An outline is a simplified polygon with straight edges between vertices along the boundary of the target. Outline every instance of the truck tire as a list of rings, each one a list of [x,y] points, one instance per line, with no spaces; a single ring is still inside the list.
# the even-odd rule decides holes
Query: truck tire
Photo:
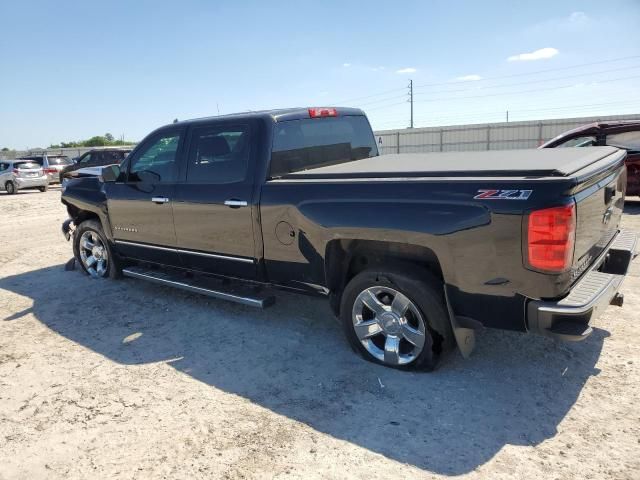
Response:
[[[12,195],[16,193],[16,189],[14,184],[10,181],[7,181],[5,185],[5,189],[7,193],[7,194]]]
[[[347,285],[342,295],[340,318],[347,338],[353,349],[369,361],[398,369],[417,369],[429,371],[435,369],[441,356],[455,345],[453,334],[445,303],[442,282],[426,271],[409,265],[405,267],[379,267],[366,270],[356,275]]]
[[[86,220],[79,225],[76,229],[73,236],[73,249],[75,258],[82,268],[85,273],[94,278],[118,278],[122,275],[122,270],[117,258],[115,256],[99,222],[95,220]]]

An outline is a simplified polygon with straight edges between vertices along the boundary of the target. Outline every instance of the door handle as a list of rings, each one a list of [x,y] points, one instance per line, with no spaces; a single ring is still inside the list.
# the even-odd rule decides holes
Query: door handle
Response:
[[[236,199],[229,199],[224,202],[224,205],[234,208],[244,207],[248,205],[247,201],[240,200]]]
[[[151,201],[157,204],[162,204],[167,203],[169,202],[169,198],[163,197],[152,197]]]

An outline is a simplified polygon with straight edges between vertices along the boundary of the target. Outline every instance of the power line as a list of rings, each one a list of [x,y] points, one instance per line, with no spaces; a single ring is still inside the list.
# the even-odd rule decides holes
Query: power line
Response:
[[[543,88],[512,92],[494,93],[493,94],[479,95],[456,97],[445,97],[422,100],[420,100],[416,103],[434,102],[448,100],[457,100],[492,97],[496,96],[515,95],[526,93],[562,89],[575,87],[575,85],[565,85],[561,86],[547,87]],[[621,77],[613,79],[603,80],[598,81],[598,83],[607,83],[624,80],[640,78],[640,75],[634,75],[636,76]]]
[[[551,69],[542,70],[531,72],[483,78],[472,83],[475,84],[486,81],[507,78],[535,75],[548,72],[559,71],[590,66],[616,62],[626,60],[640,58],[640,55],[636,55],[607,60]],[[403,90],[403,88],[392,89],[364,96],[350,98],[331,103],[338,105],[366,99],[373,98],[392,93],[398,92]],[[444,82],[433,83],[418,85],[414,85],[414,89],[424,87],[446,85],[469,84],[469,81],[448,81]],[[397,98],[400,97],[391,97],[386,99],[382,99],[360,105],[370,104]],[[528,83],[533,83],[547,80],[540,80]],[[492,88],[496,86],[488,86],[483,88]],[[583,75],[588,75],[591,73],[586,73]],[[616,71],[621,69],[609,70]],[[452,93],[454,91],[448,91]],[[582,76],[583,74],[578,75]]]
[[[487,89],[503,87],[511,87],[529,84],[550,82],[551,81],[561,80],[605,73],[636,69],[640,68],[640,65],[635,65],[633,66],[614,69],[603,70],[595,72],[589,72],[573,75],[528,81],[524,82],[510,83],[506,83],[479,87],[479,89]],[[467,88],[465,89],[449,90],[429,91],[429,93],[447,93],[466,92],[475,89],[471,88]],[[422,95],[422,93],[418,93],[418,95]]]
[[[381,109],[388,108],[398,105],[405,105],[406,103],[406,101],[402,101],[404,102],[398,102],[387,105],[378,106],[371,108],[365,109],[368,111],[373,111]]]
[[[394,88],[396,89],[389,90],[375,94],[373,94],[365,96],[353,98],[336,102],[333,103],[337,105],[350,102],[362,99],[366,99],[383,95],[399,91],[404,90],[403,88]]]
[[[627,100],[592,104],[588,104],[560,106],[548,107],[544,108],[522,109],[509,107],[510,116],[512,117],[518,114],[532,112],[545,112],[567,110],[577,111],[592,110],[596,108],[623,104],[630,107],[640,106],[640,99]],[[504,111],[495,111],[493,112],[479,112],[470,114],[448,115],[418,118],[417,121],[422,122],[440,120],[451,120],[477,118],[484,118],[492,116],[500,116],[504,115]],[[394,119],[388,119],[382,122],[373,122],[378,125],[402,124],[402,117],[397,117]]]
[[[369,105],[373,104],[387,101],[406,97],[406,94],[402,94],[397,96],[385,98],[384,99],[376,100],[370,102],[360,103],[354,105],[361,106]]]
[[[489,77],[483,78],[473,82],[485,81],[499,79],[533,75],[555,71],[559,71],[582,67],[616,62],[631,59],[640,58],[640,55],[635,55],[633,56],[621,57],[613,59],[574,65],[572,66],[562,67],[531,72]],[[419,88],[423,87],[465,83],[469,83],[469,80],[459,80],[457,81],[451,81],[418,85],[414,88]]]

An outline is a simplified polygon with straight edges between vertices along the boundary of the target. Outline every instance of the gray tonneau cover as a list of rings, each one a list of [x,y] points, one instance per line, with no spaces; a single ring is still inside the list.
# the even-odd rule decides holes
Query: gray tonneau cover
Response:
[[[398,154],[391,154],[288,174],[284,178],[337,178],[443,176],[535,176],[569,176],[610,156],[610,161],[621,160],[626,152],[612,147],[583,147],[577,148],[537,149],[492,151]]]

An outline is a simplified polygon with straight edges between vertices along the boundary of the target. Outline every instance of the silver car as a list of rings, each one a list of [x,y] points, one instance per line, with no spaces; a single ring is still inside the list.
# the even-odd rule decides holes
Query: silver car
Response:
[[[27,160],[9,160],[7,161],[0,161],[0,191],[4,190],[9,194],[13,194],[22,189],[38,189],[42,192],[46,191],[49,183],[48,178],[43,169],[38,163]]]
[[[37,155],[31,155],[22,157],[18,160],[29,160],[38,163],[43,169],[48,178],[49,183],[60,183],[60,171],[67,166],[73,163],[68,156],[63,155],[39,154]]]

